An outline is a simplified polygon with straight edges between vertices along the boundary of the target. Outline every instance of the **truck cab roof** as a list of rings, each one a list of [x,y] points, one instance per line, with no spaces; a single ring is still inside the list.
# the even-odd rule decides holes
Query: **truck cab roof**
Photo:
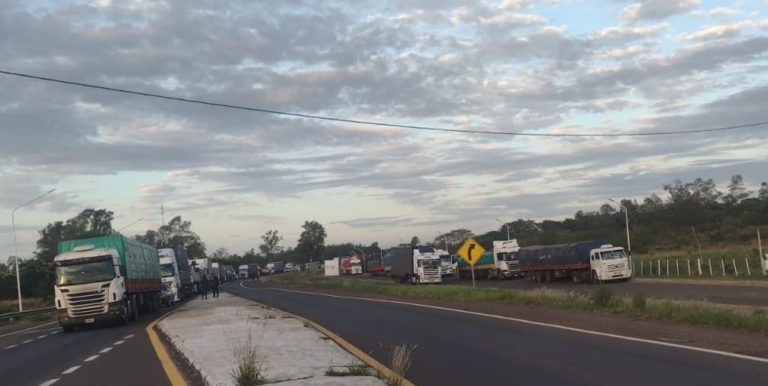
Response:
[[[54,262],[63,261],[93,257],[109,255],[113,256],[117,255],[117,250],[110,248],[91,248],[83,250],[77,249],[72,251],[63,253],[58,255],[54,258]]]

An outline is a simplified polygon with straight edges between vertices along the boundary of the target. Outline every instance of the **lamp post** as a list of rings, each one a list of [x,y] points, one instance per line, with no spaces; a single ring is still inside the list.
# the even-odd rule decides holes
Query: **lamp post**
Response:
[[[22,299],[20,282],[20,278],[19,267],[21,259],[19,257],[16,233],[15,220],[15,212],[19,209],[26,206],[31,204],[36,201],[51,193],[57,189],[52,189],[12,209],[12,224],[14,245],[15,255],[15,269],[17,286],[18,306],[19,312],[23,311]]]
[[[622,204],[615,201],[611,198],[609,198],[609,202],[610,201],[617,204],[621,207],[625,214],[625,220],[626,232],[627,240],[628,252],[631,256],[631,249],[630,236],[628,222],[628,211],[626,207]]]
[[[510,233],[508,224],[503,222],[498,218],[496,218],[497,221],[503,225],[504,225],[507,231],[507,240],[510,240]]]

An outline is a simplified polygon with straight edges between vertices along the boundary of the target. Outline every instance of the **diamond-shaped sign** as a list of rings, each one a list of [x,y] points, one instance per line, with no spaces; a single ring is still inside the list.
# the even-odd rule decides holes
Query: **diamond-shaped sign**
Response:
[[[477,242],[473,238],[468,238],[464,243],[459,249],[457,253],[463,258],[471,265],[474,265],[485,251],[485,249]]]

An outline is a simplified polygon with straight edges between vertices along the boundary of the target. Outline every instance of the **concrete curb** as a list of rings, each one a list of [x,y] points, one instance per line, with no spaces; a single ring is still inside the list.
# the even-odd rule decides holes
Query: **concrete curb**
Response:
[[[155,352],[168,379],[172,386],[189,386],[171,357],[155,330],[155,326],[162,320],[176,312],[176,310],[173,310],[152,321],[145,329]]]
[[[361,350],[323,326],[313,321],[271,305],[266,305],[249,299],[245,299],[251,302],[264,306],[273,308],[297,319],[311,326],[322,334],[326,336],[340,346],[345,350],[365,363],[384,377],[390,379],[395,377],[394,372],[389,368]],[[403,377],[401,386],[415,386],[413,383]],[[245,286],[242,281],[239,284],[242,288],[251,289],[255,288]]]

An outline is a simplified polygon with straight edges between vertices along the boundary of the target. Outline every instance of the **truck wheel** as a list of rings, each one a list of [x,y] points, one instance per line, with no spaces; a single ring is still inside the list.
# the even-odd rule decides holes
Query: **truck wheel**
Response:
[[[118,319],[118,324],[120,325],[124,325],[128,324],[130,320],[131,310],[131,306],[129,301],[128,300],[124,300],[121,309],[121,315],[119,321]]]
[[[551,271],[546,271],[545,276],[545,280],[547,283],[551,283],[553,280],[553,272]]]
[[[599,284],[599,280],[597,275],[596,272],[597,271],[592,270],[590,275],[591,283],[594,284]]]
[[[131,312],[130,319],[132,321],[136,321],[138,318],[139,312],[138,297],[135,295],[133,295],[129,298],[131,299],[130,304],[130,314]]]

